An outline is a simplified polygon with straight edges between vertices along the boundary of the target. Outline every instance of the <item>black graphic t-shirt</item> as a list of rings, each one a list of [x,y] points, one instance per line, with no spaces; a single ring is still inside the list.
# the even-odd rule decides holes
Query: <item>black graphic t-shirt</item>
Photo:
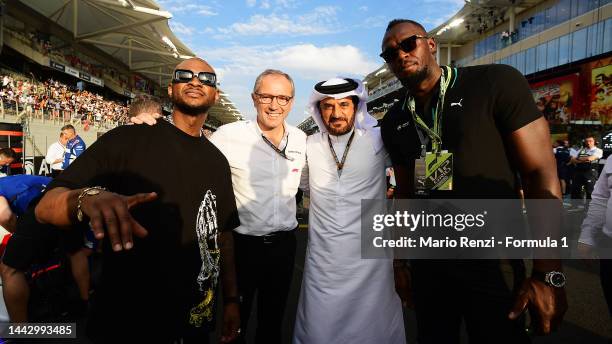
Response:
[[[527,82],[520,72],[510,66],[502,65],[484,65],[453,69],[453,77],[446,92],[442,118],[442,149],[453,153],[454,178],[452,191],[432,191],[430,197],[437,198],[517,198],[516,171],[506,150],[506,140],[508,135],[542,116],[535,104]],[[381,132],[384,143],[394,165],[402,166],[414,172],[414,163],[421,153],[419,137],[410,113],[402,108],[405,99],[401,99],[386,114],[381,125]],[[431,108],[421,110],[427,114],[431,113]],[[435,106],[437,101],[431,101],[430,106]]]
[[[48,187],[78,188],[88,186],[102,186],[113,192],[125,195],[148,192],[157,192],[158,200],[132,208],[132,216],[150,232],[146,238],[134,238],[134,248],[128,251],[113,252],[107,239],[103,241],[103,266],[99,283],[96,287],[87,329],[91,336],[118,340],[133,336],[141,338],[154,337],[158,342],[210,330],[214,312],[213,304],[220,276],[218,233],[236,228],[239,224],[228,162],[219,150],[205,138],[191,137],[164,120],[153,126],[125,126],[114,129],[100,138]]]

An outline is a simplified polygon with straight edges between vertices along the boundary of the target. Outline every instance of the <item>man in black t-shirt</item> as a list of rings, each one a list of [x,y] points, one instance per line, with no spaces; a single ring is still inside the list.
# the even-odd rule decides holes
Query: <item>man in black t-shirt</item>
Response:
[[[565,195],[568,190],[569,183],[570,177],[570,167],[568,164],[571,158],[569,144],[567,140],[558,140],[557,142],[558,146],[554,148],[554,153],[557,164],[557,171],[558,177],[560,182],[562,195]]]
[[[233,242],[231,231],[239,224],[227,159],[200,133],[209,109],[219,98],[214,71],[206,62],[197,57],[181,62],[176,68],[168,92],[174,104],[172,116],[154,126],[125,126],[114,129],[100,138],[52,183],[35,210],[37,220],[42,223],[77,228],[90,223],[97,239],[102,239],[103,266],[88,320],[88,335],[97,343],[138,342],[173,343],[207,343],[209,330],[214,329],[215,300],[219,282],[223,279],[223,294],[229,301],[237,298],[233,257]],[[225,302],[222,342],[232,341],[239,332],[239,315],[237,302]],[[158,162],[159,155],[175,157],[176,165],[160,168]],[[17,252],[3,259],[6,266],[25,258]]]
[[[389,23],[382,42],[382,57],[407,91],[405,98],[395,104],[385,115],[381,127],[384,144],[392,159],[397,184],[396,198],[428,197],[433,198],[517,198],[516,171],[520,173],[527,198],[560,198],[559,183],[556,175],[554,158],[550,149],[548,125],[535,106],[526,79],[512,67],[501,65],[488,65],[463,68],[440,67],[435,59],[437,45],[420,24],[409,20],[395,20]],[[507,286],[500,271],[500,262],[496,260],[462,261],[420,260],[411,262],[412,284],[420,343],[458,343],[460,323],[465,321],[470,342],[525,343],[529,340],[519,319],[527,306],[536,311],[538,321],[535,325],[539,332],[548,333],[559,323],[567,307],[564,288],[546,283],[544,277],[549,273],[562,274],[559,260],[535,260],[532,278],[525,278],[522,260],[515,265],[515,291]],[[453,155],[453,170],[452,190],[423,189],[424,184],[415,183],[415,170],[420,173],[420,166],[414,162],[433,150],[442,153],[446,150]],[[396,288],[403,300],[409,303],[408,276],[403,262],[396,262]]]

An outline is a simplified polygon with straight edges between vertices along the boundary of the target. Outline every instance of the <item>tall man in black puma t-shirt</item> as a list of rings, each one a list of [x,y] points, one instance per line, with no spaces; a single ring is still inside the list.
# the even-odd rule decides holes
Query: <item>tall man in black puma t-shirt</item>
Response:
[[[437,45],[420,24],[409,20],[395,20],[390,22],[383,39],[381,56],[406,89],[406,96],[388,111],[381,126],[382,138],[393,163],[397,186],[396,198],[413,198],[423,194],[431,198],[461,198],[472,199],[517,198],[516,172],[520,173],[526,198],[560,198],[559,182],[556,175],[554,158],[550,150],[548,125],[535,106],[526,79],[515,69],[500,64],[460,68],[440,67],[435,59]],[[507,287],[500,271],[500,262],[495,260],[464,261],[418,260],[411,263],[419,343],[459,343],[459,327],[464,320],[471,343],[523,343],[530,342],[521,323],[516,320],[528,305],[534,312],[534,323],[539,332],[548,333],[559,323],[567,307],[563,285],[550,285],[542,277],[552,272],[563,278],[559,260],[534,260],[532,277],[525,279],[521,261],[516,261],[515,281],[519,287],[515,291]],[[415,161],[430,152],[441,152],[446,150],[453,155],[453,175],[452,190],[427,190],[415,183]],[[407,276],[402,262],[396,262],[396,285],[403,300],[408,303]]]
[[[168,92],[175,106],[172,115],[154,126],[122,126],[104,135],[55,180],[36,208],[36,216],[39,222],[62,226],[75,226],[90,222],[97,239],[103,239],[103,269],[88,321],[88,335],[98,342],[206,343],[209,330],[214,328],[213,320],[215,312],[214,302],[218,283],[223,280],[224,296],[229,300],[237,298],[231,230],[239,225],[228,163],[220,151],[201,134],[208,110],[219,98],[214,71],[206,62],[196,57],[177,64]],[[225,302],[223,342],[231,340],[239,333],[238,303]],[[174,165],[159,165],[159,156],[173,156]]]

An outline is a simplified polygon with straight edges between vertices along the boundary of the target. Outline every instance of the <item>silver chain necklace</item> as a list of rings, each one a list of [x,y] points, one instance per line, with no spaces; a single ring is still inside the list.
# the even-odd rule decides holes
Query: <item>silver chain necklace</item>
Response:
[[[176,127],[176,126],[173,120],[172,115],[169,115],[161,117],[168,122]],[[200,137],[204,136],[204,129],[202,128],[200,128]]]

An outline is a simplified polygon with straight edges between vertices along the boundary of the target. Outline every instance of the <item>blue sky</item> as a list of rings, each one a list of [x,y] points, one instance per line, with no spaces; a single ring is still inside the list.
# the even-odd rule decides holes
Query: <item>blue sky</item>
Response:
[[[381,65],[383,61],[379,57],[381,39],[388,21],[395,18],[406,18],[419,21],[429,30],[439,25],[456,13],[464,4],[464,0],[411,0],[395,1],[347,0],[324,1],[316,0],[233,0],[227,1],[157,0],[161,7],[173,14],[170,25],[174,33],[199,56],[205,59],[216,69],[223,91],[227,93],[246,118],[253,119],[255,114],[250,96],[255,78],[259,73],[268,68],[280,69],[293,77],[296,84],[296,100],[287,121],[295,125],[303,120],[306,102],[315,83],[337,75],[361,78]]]

